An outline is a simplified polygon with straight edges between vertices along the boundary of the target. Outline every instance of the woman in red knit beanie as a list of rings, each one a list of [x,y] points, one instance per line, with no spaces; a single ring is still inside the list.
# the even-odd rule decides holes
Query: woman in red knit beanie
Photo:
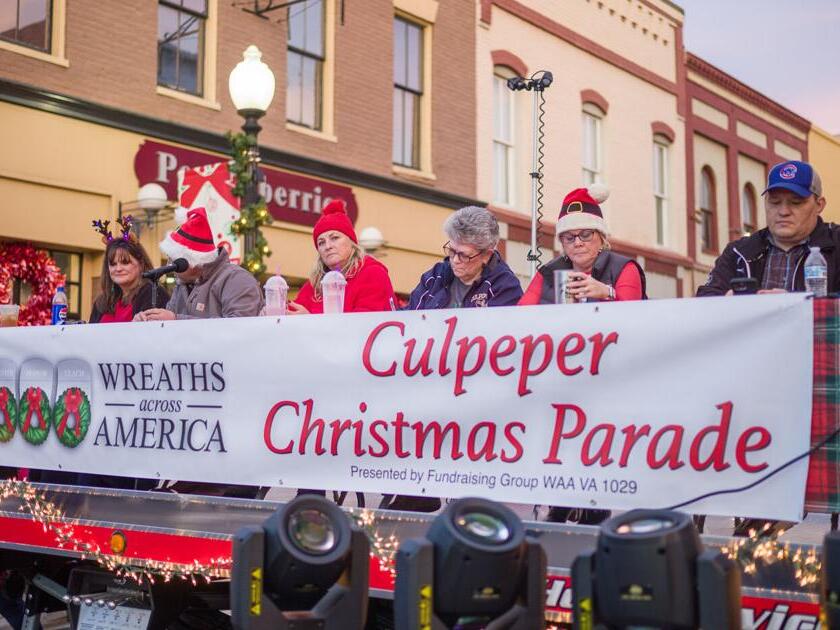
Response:
[[[340,271],[347,281],[345,291],[344,312],[382,311],[391,309],[394,302],[394,293],[387,268],[372,256],[366,255],[360,246],[355,232],[342,200],[332,200],[322,211],[322,215],[313,229],[313,239],[318,255],[309,279],[302,287],[295,301],[289,302],[288,314],[323,313],[323,301],[321,293],[321,281],[326,273],[333,270]]]

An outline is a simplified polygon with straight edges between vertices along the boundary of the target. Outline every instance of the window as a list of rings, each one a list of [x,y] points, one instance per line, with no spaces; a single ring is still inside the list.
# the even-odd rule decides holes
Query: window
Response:
[[[203,81],[205,23],[208,17],[207,0],[160,0],[158,7],[158,85],[195,95],[201,96],[203,91]]]
[[[582,144],[583,186],[602,181],[603,154],[602,149],[602,125],[604,112],[592,103],[585,103],[582,115],[583,146]]]
[[[77,253],[55,250],[48,250],[47,254],[53,259],[60,270],[65,276],[65,290],[68,300],[68,306],[67,319],[81,319],[81,297],[82,255]],[[12,303],[25,305],[32,294],[30,285],[16,278],[12,286]]]
[[[420,109],[423,90],[423,70],[422,66],[423,52],[423,29],[418,25],[398,17],[394,21],[394,96],[393,119],[393,163],[416,169],[420,169]]]
[[[514,205],[514,133],[513,129],[515,121],[513,92],[507,88],[507,78],[501,74],[504,70],[498,69],[493,78],[493,151],[494,201],[501,204]]]
[[[715,218],[716,212],[716,199],[714,181],[713,175],[710,168],[706,165],[701,172],[700,199],[699,207],[700,215],[701,237],[701,243],[703,251],[713,253],[717,251]]]
[[[667,240],[666,236],[668,227],[667,215],[668,211],[668,185],[669,175],[668,152],[668,143],[666,139],[655,135],[653,147],[653,185],[655,204],[656,234],[656,242],[660,245],[665,245]]]
[[[289,6],[287,62],[287,88],[286,113],[288,121],[317,130],[322,129],[322,108],[325,49],[324,38],[324,0],[307,0],[302,3]]]
[[[747,236],[757,229],[756,201],[756,195],[754,187],[749,183],[744,186],[742,193],[741,206],[742,226],[742,230]]]
[[[51,24],[52,4],[51,0],[0,0],[0,38],[11,42],[42,51],[49,52],[51,45]]]

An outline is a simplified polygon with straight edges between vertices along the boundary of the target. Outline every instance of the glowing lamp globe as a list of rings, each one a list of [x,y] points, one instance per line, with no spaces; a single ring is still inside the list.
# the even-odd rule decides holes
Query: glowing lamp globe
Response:
[[[239,62],[229,75],[229,90],[230,96],[238,112],[262,115],[266,112],[272,102],[275,90],[275,78],[273,72],[261,59],[262,53],[255,45],[251,45],[243,52],[243,61]]]

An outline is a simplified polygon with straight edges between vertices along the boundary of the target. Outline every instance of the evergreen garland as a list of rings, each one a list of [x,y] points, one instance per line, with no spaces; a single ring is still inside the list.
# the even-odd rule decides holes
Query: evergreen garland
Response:
[[[272,255],[267,242],[261,231],[261,226],[272,224],[272,219],[268,211],[266,202],[261,196],[258,202],[245,204],[246,192],[256,170],[251,164],[257,145],[256,137],[250,134],[229,132],[225,135],[231,147],[232,157],[228,167],[236,182],[232,192],[240,201],[240,219],[232,224],[232,232],[236,235],[244,235],[250,233],[254,236],[254,246],[243,252],[241,266],[258,278],[268,270],[264,259]]]

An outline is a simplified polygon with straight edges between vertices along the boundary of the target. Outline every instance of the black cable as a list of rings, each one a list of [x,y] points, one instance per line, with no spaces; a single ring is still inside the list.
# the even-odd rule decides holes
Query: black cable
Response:
[[[732,494],[748,490],[758,485],[800,460],[810,455],[824,446],[840,434],[840,429],[837,429],[817,444],[805,452],[793,458],[756,480],[744,486],[723,490],[713,491],[663,509],[670,510],[674,510],[709,497],[726,494]]]
[[[533,89],[539,92],[536,142],[537,168],[535,172],[530,173],[531,177],[536,179],[536,251],[528,249],[527,261],[536,261],[538,269],[542,266],[542,250],[540,244],[540,239],[544,215],[542,211],[544,182],[543,184],[545,121],[545,101],[544,90],[551,82],[550,78],[547,85],[543,80],[548,71],[541,70],[534,73],[531,78],[528,89]],[[538,80],[537,75],[542,75]]]

